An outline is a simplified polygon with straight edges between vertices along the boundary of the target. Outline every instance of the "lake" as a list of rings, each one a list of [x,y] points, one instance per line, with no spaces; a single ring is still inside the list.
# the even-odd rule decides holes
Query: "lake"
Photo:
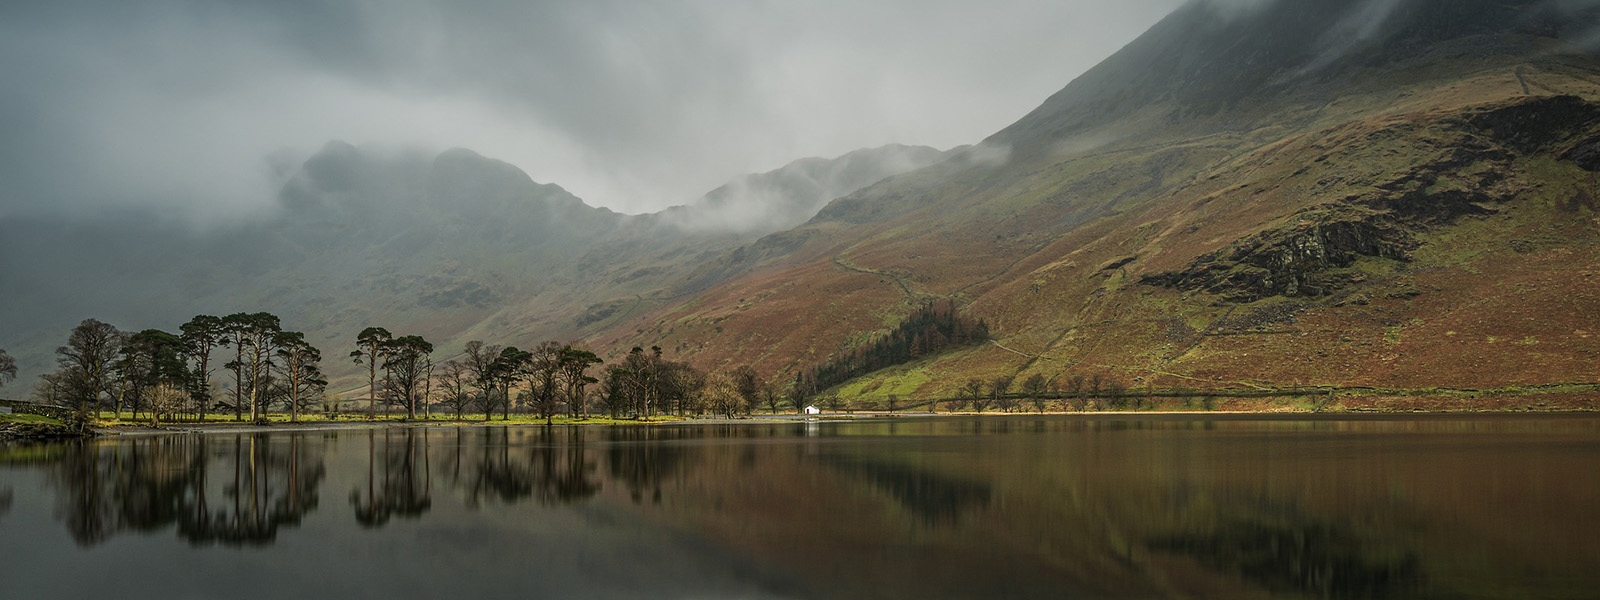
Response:
[[[437,427],[135,437],[0,450],[0,598],[281,598],[285,597],[482,598],[1594,598],[1600,588],[1600,417],[1557,415],[1389,417],[1194,417],[1032,416],[624,427]]]

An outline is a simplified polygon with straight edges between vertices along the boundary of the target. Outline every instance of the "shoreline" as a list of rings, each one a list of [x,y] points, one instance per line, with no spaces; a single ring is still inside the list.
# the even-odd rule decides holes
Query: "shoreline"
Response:
[[[1460,409],[1456,410],[1409,410],[1375,411],[1368,410],[1314,411],[1281,410],[1271,411],[1225,410],[1201,411],[1077,411],[950,413],[861,411],[853,413],[830,413],[812,416],[791,414],[757,415],[734,418],[709,417],[651,421],[609,420],[555,422],[552,427],[636,427],[774,424],[783,423],[831,423],[914,419],[1064,417],[1087,420],[1128,418],[1248,420],[1309,419],[1317,420],[1482,417],[1536,418],[1545,417],[1600,417],[1600,411],[1589,409],[1567,410],[1486,410]],[[544,427],[544,423],[538,420],[450,421],[433,420],[391,421],[360,421],[281,423],[260,424],[227,422],[209,423],[180,423],[155,427],[144,425],[114,425],[90,428],[95,437],[144,437],[165,435],[337,431],[398,428],[515,427]]]

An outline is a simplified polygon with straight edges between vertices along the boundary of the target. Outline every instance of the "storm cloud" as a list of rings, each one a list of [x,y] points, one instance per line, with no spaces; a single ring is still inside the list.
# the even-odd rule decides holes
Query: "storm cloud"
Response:
[[[513,163],[539,181],[558,183],[591,203],[632,213],[684,203],[740,174],[769,170],[801,156],[831,156],[891,142],[945,147],[974,142],[1009,123],[1181,4],[1181,0],[1004,0],[982,3],[951,0],[846,1],[597,0],[582,2],[376,0],[147,0],[7,3],[0,9],[0,70],[8,75],[0,94],[0,181],[0,214],[67,214],[142,206],[198,223],[266,210],[277,188],[305,156],[330,140],[437,150],[460,146]]]

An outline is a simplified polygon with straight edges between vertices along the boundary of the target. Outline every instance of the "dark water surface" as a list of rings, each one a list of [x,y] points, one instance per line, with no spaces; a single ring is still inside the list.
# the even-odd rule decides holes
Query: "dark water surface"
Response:
[[[152,437],[0,450],[0,598],[956,598],[1193,597],[1206,598],[1600,598],[1600,416],[1473,416],[1400,418],[1114,418],[1032,417],[613,428],[465,427]]]

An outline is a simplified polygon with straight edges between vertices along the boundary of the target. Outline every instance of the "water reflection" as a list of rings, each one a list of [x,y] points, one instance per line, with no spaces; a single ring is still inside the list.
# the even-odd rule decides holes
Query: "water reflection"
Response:
[[[1355,523],[1330,521],[1303,515],[1291,507],[1277,506],[1259,512],[1219,517],[1209,526],[1152,541],[1152,548],[1186,555],[1214,569],[1239,575],[1275,591],[1303,592],[1318,598],[1378,598],[1414,595],[1422,586],[1418,552],[1364,531]]]
[[[368,464],[365,488],[351,489],[350,501],[355,510],[356,521],[364,527],[380,527],[394,517],[419,518],[431,508],[431,471],[427,457],[427,436],[418,429],[386,429],[366,431]]]
[[[734,596],[782,582],[783,597],[850,598],[1073,597],[1485,597],[1506,589],[1552,597],[1584,597],[1599,583],[1600,481],[1590,476],[1600,460],[1600,419],[1260,420],[992,418],[913,421],[617,428],[482,427],[349,430],[323,433],[173,436],[59,445],[0,456],[0,528],[51,517],[83,549],[123,537],[168,553],[156,541],[243,546],[289,561],[284,548],[334,544],[341,536],[386,541],[389,547],[449,543],[460,563],[488,565],[542,542],[574,560],[609,564],[606,576],[646,575],[640,555],[657,546],[695,568],[756,581]],[[341,571],[361,572],[380,558],[341,555],[322,559]],[[530,578],[579,571],[577,563],[509,568]],[[318,511],[322,485],[349,495],[349,504]],[[36,472],[41,486],[15,485],[12,476]],[[660,596],[713,596],[684,590],[660,589]],[[459,584],[452,573],[433,572],[447,584]],[[304,543],[272,545],[281,535]]]
[[[907,510],[921,518],[922,523],[932,526],[954,524],[962,514],[981,511],[989,505],[992,489],[987,483],[966,481],[945,477],[904,465],[876,462],[854,458],[829,458],[822,462],[835,470],[857,478],[886,493]]]
[[[501,428],[459,428],[450,434],[451,442],[446,464],[451,487],[465,492],[466,505],[475,509],[490,501],[509,505],[532,499],[540,506],[555,506],[573,503],[592,497],[600,488],[594,458],[586,443],[589,432],[580,428]]]
[[[179,537],[191,544],[261,545],[273,542],[280,528],[298,525],[302,517],[317,507],[317,491],[325,474],[321,454],[299,434],[286,435],[257,434],[230,436],[185,436],[157,437],[112,444],[83,443],[66,445],[52,462],[48,485],[55,490],[56,513],[79,546],[94,546],[122,533],[154,531],[175,525]]]

